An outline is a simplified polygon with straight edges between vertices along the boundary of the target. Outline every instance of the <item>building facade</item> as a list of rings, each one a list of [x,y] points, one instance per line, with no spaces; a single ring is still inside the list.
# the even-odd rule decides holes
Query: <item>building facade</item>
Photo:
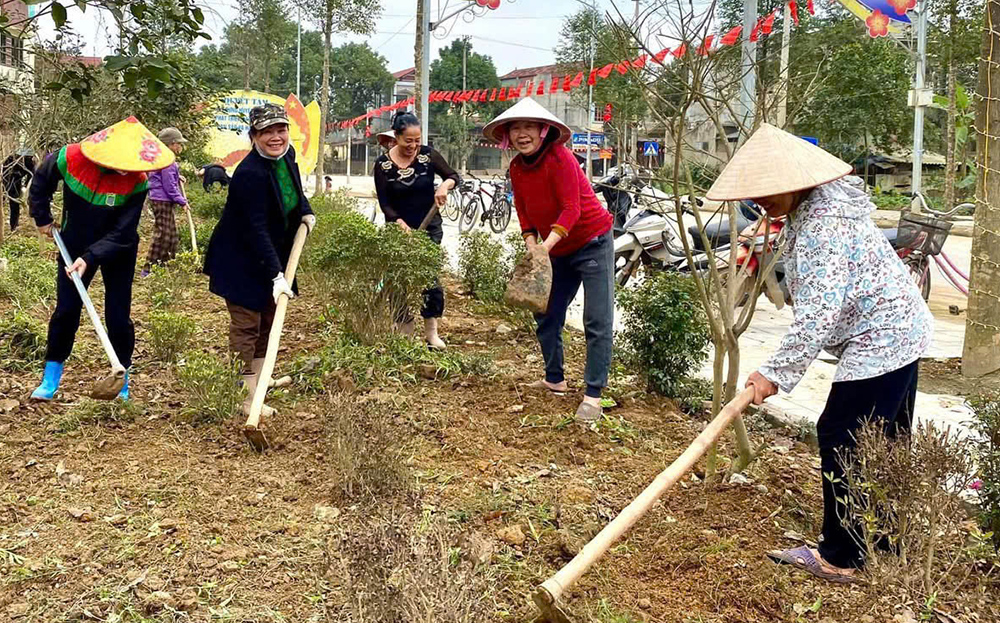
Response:
[[[0,89],[20,93],[29,93],[34,91],[33,71],[34,61],[32,41],[27,28],[29,16],[28,6],[22,0],[0,0],[0,12],[4,17],[4,27],[0,28]]]

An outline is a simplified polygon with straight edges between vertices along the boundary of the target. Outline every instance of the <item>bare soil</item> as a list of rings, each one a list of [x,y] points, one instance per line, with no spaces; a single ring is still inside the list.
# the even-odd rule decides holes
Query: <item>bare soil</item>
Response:
[[[332,621],[391,620],[357,613],[387,610],[391,595],[412,594],[393,566],[403,558],[374,556],[373,535],[392,527],[404,540],[426,534],[429,526],[442,526],[449,563],[437,574],[433,557],[419,564],[454,596],[470,585],[489,616],[464,620],[532,621],[530,591],[561,566],[683,450],[705,424],[680,413],[671,402],[616,380],[612,393],[618,404],[596,430],[585,430],[569,421],[583,393],[579,383],[563,398],[523,389],[543,372],[534,336],[519,330],[498,334],[499,319],[474,314],[475,306],[450,284],[443,335],[454,351],[488,354],[494,364],[492,374],[412,380],[337,396],[337,383],[331,378],[327,393],[273,392],[271,403],[280,413],[266,424],[273,448],[260,455],[244,444],[239,415],[221,424],[193,426],[180,414],[186,402],[172,367],[151,361],[143,341],[150,305],[140,281],[133,310],[138,336],[132,397],[141,414],[133,422],[92,424],[62,433],[60,423],[106,366],[85,319],[57,402],[33,404],[26,398],[39,379],[35,372],[3,371],[0,387],[0,429],[0,621]],[[632,622],[896,621],[905,604],[863,598],[860,588],[830,585],[765,560],[765,551],[815,539],[821,519],[819,459],[806,447],[750,418],[752,439],[761,452],[747,473],[750,484],[711,484],[690,477],[669,494],[564,597],[579,621]],[[406,482],[399,488],[373,496],[343,492],[342,457],[331,442],[330,409],[357,409],[373,404],[386,411],[403,451],[398,454]],[[291,306],[277,371],[323,344],[321,312],[327,303],[306,277],[302,295]],[[201,276],[177,308],[198,322],[197,348],[224,353],[228,316]],[[999,620],[994,593],[960,600],[948,595],[938,606],[965,621]],[[569,333],[567,356],[571,380],[582,378],[583,336]],[[729,436],[721,444],[721,457],[735,455]],[[459,572],[475,562],[478,576]]]

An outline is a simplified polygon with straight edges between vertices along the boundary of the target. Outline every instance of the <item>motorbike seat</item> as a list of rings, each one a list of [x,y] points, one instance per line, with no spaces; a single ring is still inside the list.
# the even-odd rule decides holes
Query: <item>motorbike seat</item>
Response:
[[[730,223],[728,217],[726,217],[708,224],[705,228],[705,232],[713,248],[729,243],[730,237]],[[694,248],[700,251],[704,251],[704,245],[700,234],[697,225],[693,225],[688,228],[688,232],[691,236]],[[739,213],[737,215],[737,226],[739,232],[752,224],[754,222]]]
[[[884,234],[892,246],[896,245],[898,237],[898,228],[891,228],[887,229],[882,229],[883,234]]]

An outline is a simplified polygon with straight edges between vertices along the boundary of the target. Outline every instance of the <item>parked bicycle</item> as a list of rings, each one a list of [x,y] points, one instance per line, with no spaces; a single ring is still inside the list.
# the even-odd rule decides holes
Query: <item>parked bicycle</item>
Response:
[[[491,181],[482,180],[469,173],[469,177],[475,182],[475,189],[471,197],[465,204],[462,209],[459,221],[459,230],[464,233],[472,230],[478,224],[484,227],[488,220],[492,230],[497,234],[505,232],[511,220],[513,209],[513,195],[509,181],[497,176]]]
[[[929,207],[924,197],[919,193],[915,193],[910,196],[920,202],[922,214],[913,213],[908,211],[901,213],[898,229],[883,230],[897,253],[909,270],[925,301],[929,298],[931,287],[931,275],[930,266],[932,262],[950,285],[967,296],[969,276],[959,268],[942,249],[953,225],[951,221],[945,220],[961,210],[973,208],[973,204],[963,203],[946,212],[936,210]]]

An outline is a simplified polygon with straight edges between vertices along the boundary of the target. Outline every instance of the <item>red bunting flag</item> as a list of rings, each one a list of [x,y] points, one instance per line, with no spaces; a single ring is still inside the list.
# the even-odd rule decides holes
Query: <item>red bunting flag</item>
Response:
[[[790,10],[790,14],[792,18],[795,25],[798,26],[799,24],[798,8],[797,4],[795,0],[790,0],[788,4]]]
[[[653,56],[653,60],[662,65],[666,57],[670,54],[671,50],[670,48],[665,48]]]
[[[559,76],[553,76],[551,84],[548,90],[551,93],[557,91],[559,87],[561,80]]]
[[[452,102],[454,97],[455,93],[454,91],[448,91],[443,99],[444,101],[448,102]]]
[[[365,132],[365,136],[366,138],[371,136],[372,134],[372,129],[370,124],[367,124],[366,127]]]
[[[762,22],[759,18],[751,31],[750,38],[750,42],[757,42],[759,39]]]
[[[809,14],[814,16],[815,14],[815,9],[813,0],[807,0],[807,10]]]
[[[584,75],[581,70],[570,82],[570,88],[578,88],[582,84]]]
[[[742,26],[736,26],[729,31],[721,38],[720,43],[721,46],[731,46],[737,43],[742,32]]]
[[[489,98],[490,103],[491,102],[496,101],[498,90],[497,88],[493,88]]]
[[[676,58],[681,58],[686,55],[687,49],[687,43],[682,43],[679,47],[674,50],[673,55]]]
[[[627,74],[630,63],[627,61],[616,64],[615,68],[619,73],[623,75]]]
[[[596,85],[596,78],[598,73],[598,69],[594,68],[596,69],[592,69],[587,80],[587,84],[590,86]]]
[[[772,33],[773,29],[774,22],[777,14],[777,10],[768,15],[762,24],[761,32],[765,35],[769,35]]]
[[[563,80],[562,87],[563,92],[570,92],[571,88],[571,83],[574,79],[570,75],[566,75]]]
[[[525,96],[530,96],[533,94],[534,82],[535,81],[528,81],[526,89]],[[518,90],[520,94],[520,84]]]
[[[519,83],[517,87],[511,87],[508,91],[508,98],[519,98],[521,95],[521,86]]]
[[[614,63],[609,63],[598,71],[598,77],[604,79],[608,77],[613,69],[614,69],[615,65]]]
[[[489,90],[490,89],[484,89],[480,95],[479,102],[485,102],[488,100]]]
[[[697,53],[702,56],[707,56],[710,52],[715,35],[710,33],[704,40],[700,47],[698,48]]]
[[[536,93],[536,95],[541,96],[545,94],[545,86],[544,81],[539,81]]]
[[[631,62],[632,67],[639,69],[644,67],[648,59],[648,55],[644,54]]]
[[[499,91],[498,98],[499,101],[503,102],[507,100],[507,88],[505,87],[501,87]]]

